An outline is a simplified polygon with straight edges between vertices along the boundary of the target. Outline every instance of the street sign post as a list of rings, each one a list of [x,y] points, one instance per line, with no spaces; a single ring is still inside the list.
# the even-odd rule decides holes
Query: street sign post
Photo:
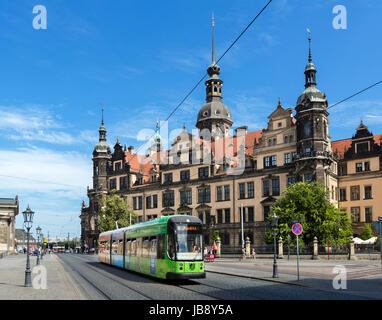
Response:
[[[297,277],[299,281],[299,247],[298,236],[302,234],[303,229],[301,224],[299,223],[295,223],[292,227],[292,232],[296,235],[297,247]]]

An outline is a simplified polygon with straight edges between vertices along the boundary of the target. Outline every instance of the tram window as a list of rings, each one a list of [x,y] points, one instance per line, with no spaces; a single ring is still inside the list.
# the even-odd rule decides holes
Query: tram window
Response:
[[[126,242],[126,246],[125,251],[126,253],[125,254],[127,255],[131,253],[131,247],[130,249],[131,244],[131,240],[130,240]]]
[[[169,258],[173,260],[175,259],[175,252],[174,239],[172,235],[173,234],[168,234],[167,237],[167,253]]]
[[[131,243],[131,255],[136,256],[137,254],[137,244],[135,238]]]
[[[117,254],[118,248],[118,241],[114,240],[113,239],[112,246],[112,254]]]
[[[137,257],[141,257],[142,255],[142,238],[137,238]]]
[[[154,238],[151,238],[150,251],[149,256],[152,257],[152,256],[156,257],[157,253],[157,241],[156,237],[152,237]]]
[[[149,255],[149,245],[150,243],[148,238],[144,238],[143,240],[142,249],[142,255],[140,256],[144,257],[148,257]]]
[[[158,235],[157,252],[157,258],[160,259],[164,259],[165,257],[165,236],[164,234],[160,234],[161,235]]]
[[[123,255],[123,240],[119,240],[118,243],[118,247],[117,252],[119,255]]]

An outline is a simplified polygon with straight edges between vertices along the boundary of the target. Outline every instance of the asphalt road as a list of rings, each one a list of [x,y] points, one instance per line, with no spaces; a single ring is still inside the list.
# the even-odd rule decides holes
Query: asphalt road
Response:
[[[241,277],[218,274],[207,272],[206,279],[191,280],[176,282],[164,281],[145,276],[100,263],[97,256],[78,254],[64,254],[57,254],[65,269],[69,274],[78,289],[86,299],[95,300],[306,300],[333,300],[366,299],[361,296],[349,295],[340,291],[332,292],[297,286]]]

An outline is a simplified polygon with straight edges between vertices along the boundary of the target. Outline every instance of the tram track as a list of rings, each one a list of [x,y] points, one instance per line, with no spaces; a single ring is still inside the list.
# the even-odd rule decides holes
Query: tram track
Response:
[[[94,271],[105,278],[111,280],[115,284],[120,287],[125,288],[149,300],[154,300],[156,299],[132,287],[120,282],[121,278],[112,277],[104,273],[108,272],[98,268],[96,268],[88,264],[87,264],[87,268],[88,268]],[[109,295],[103,290],[87,277],[77,270],[68,264],[65,259],[60,258],[65,261],[64,267],[71,270],[69,271],[73,272],[90,285],[107,300],[113,300],[114,298]],[[89,263],[90,261],[86,259],[76,256],[75,258],[83,261]],[[83,290],[87,290],[81,286]]]
[[[112,276],[108,275],[106,270],[102,270],[105,268],[111,268],[119,271],[124,271],[130,274],[144,278],[148,278],[147,276],[133,272],[128,271],[109,265],[101,263],[102,267],[95,267],[90,264],[92,261],[86,258],[79,255],[75,255],[74,258],[82,261],[86,263],[88,268],[105,278],[112,281],[120,287],[126,288],[143,297],[150,300],[158,300],[120,281],[127,281],[119,276]],[[173,286],[183,290],[205,296],[207,299],[222,300],[224,299],[219,296],[210,294],[204,291],[203,288],[206,288],[218,290],[223,293],[226,289],[216,286],[199,282],[195,280],[184,280],[182,284],[174,283],[161,279],[153,279],[161,284]],[[114,299],[111,297],[85,276],[77,270],[65,263],[70,269],[70,272],[74,272],[78,275],[93,287],[103,296],[108,300]],[[193,288],[192,286],[197,286],[197,288]]]

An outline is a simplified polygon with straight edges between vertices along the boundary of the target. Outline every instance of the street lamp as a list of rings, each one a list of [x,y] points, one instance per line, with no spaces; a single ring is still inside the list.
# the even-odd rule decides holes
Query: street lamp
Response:
[[[276,255],[276,232],[278,224],[278,217],[277,217],[275,212],[273,212],[272,221],[272,225],[274,236],[274,256],[273,273],[273,278],[278,278],[277,264]]]
[[[36,228],[37,242],[37,263],[35,264],[39,265],[40,264],[39,257],[39,240],[41,232],[41,228],[39,226]]]
[[[25,282],[24,286],[27,287],[32,287],[31,278],[30,262],[29,255],[29,240],[30,230],[32,226],[34,212],[30,209],[28,204],[27,209],[23,212],[24,220],[24,224],[27,230],[27,258],[25,274]]]

